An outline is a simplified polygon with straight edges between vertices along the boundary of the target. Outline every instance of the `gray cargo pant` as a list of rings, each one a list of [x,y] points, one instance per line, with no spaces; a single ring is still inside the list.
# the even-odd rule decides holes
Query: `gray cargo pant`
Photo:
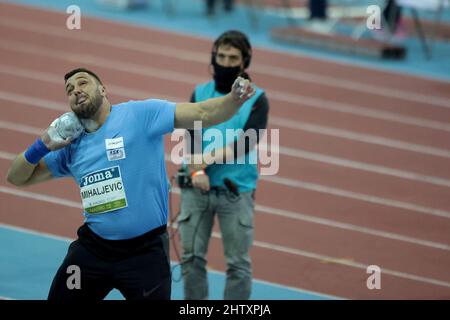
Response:
[[[199,300],[208,298],[207,265],[206,257],[214,220],[214,215],[217,214],[220,227],[226,262],[226,283],[224,293],[224,299],[246,300],[250,298],[252,281],[252,270],[249,250],[253,241],[253,230],[254,192],[246,192],[237,197],[225,190],[213,190],[208,193],[203,193],[198,189],[182,189],[181,196],[181,211],[178,221],[183,250],[182,261],[182,271],[184,283],[184,298],[188,300]]]

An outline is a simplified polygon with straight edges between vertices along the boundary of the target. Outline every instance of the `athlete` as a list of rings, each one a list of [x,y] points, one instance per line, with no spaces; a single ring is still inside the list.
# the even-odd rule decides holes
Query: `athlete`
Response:
[[[70,244],[67,254],[53,280],[48,296],[48,300],[101,300],[114,288],[118,289],[126,299],[171,299],[171,278],[167,231],[168,187],[164,156],[164,143],[163,136],[177,128],[193,128],[194,121],[202,121],[203,127],[208,127],[225,121],[234,115],[244,103],[254,95],[255,90],[248,80],[237,78],[230,93],[225,96],[196,103],[177,103],[153,99],[138,101],[131,101],[113,105],[108,100],[106,88],[96,73],[84,68],[78,68],[65,74],[65,90],[72,113],[67,113],[56,119],[34,143],[14,160],[8,172],[7,180],[17,186],[26,186],[62,177],[72,177],[79,186],[85,222],[78,230],[78,238]],[[79,275],[79,282],[73,275],[75,269]]]

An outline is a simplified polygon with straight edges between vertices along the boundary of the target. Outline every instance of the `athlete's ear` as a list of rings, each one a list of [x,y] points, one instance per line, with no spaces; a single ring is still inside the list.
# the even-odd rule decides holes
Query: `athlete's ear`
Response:
[[[106,97],[106,87],[103,85],[99,85],[99,89],[100,93],[103,97]]]

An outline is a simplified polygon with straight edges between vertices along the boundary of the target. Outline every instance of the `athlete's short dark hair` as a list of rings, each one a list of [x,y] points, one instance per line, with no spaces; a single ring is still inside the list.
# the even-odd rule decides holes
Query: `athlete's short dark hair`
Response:
[[[102,86],[103,84],[99,77],[92,71],[88,69],[81,67],[72,70],[65,74],[64,79],[66,83],[67,81],[67,80],[75,74],[80,72],[84,72],[89,74],[95,78]]]

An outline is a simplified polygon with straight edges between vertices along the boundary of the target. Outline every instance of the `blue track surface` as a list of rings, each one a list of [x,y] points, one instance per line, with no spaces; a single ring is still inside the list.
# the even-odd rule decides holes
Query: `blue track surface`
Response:
[[[204,15],[204,0],[193,0],[173,1],[177,5],[173,16],[168,15],[163,4],[165,0],[148,0],[151,5],[146,8],[137,10],[123,10],[106,9],[93,0],[15,0],[10,2],[27,4],[64,13],[69,5],[79,5],[82,15],[97,17],[110,20],[124,22],[135,25],[156,28],[213,39],[225,30],[232,28],[241,30],[250,35],[252,42],[255,46],[328,60],[344,63],[355,64],[375,69],[381,69],[450,81],[450,42],[435,42],[433,49],[433,59],[426,61],[419,42],[414,38],[410,38],[405,44],[408,50],[408,55],[406,59],[401,61],[386,61],[335,53],[312,49],[305,47],[282,44],[274,42],[269,35],[272,28],[286,26],[288,20],[262,11],[257,13],[259,23],[257,28],[253,27],[250,21],[249,12],[246,7],[240,6],[231,14],[218,14],[212,19]],[[450,21],[450,14],[445,13],[444,19]]]
[[[31,299],[35,300],[46,299],[49,287],[55,274],[67,251],[70,240],[31,232],[4,225],[0,225],[0,275],[0,297],[15,299]],[[254,280],[253,287],[252,299],[261,300],[315,300],[334,299],[334,297],[286,287],[261,281]],[[210,299],[222,300],[225,277],[223,273],[210,270],[209,274],[210,288]],[[182,299],[182,281],[174,282],[172,286],[172,299]],[[117,290],[113,290],[106,298],[111,299],[124,299]],[[172,279],[176,280],[180,278],[180,268],[175,266]]]

